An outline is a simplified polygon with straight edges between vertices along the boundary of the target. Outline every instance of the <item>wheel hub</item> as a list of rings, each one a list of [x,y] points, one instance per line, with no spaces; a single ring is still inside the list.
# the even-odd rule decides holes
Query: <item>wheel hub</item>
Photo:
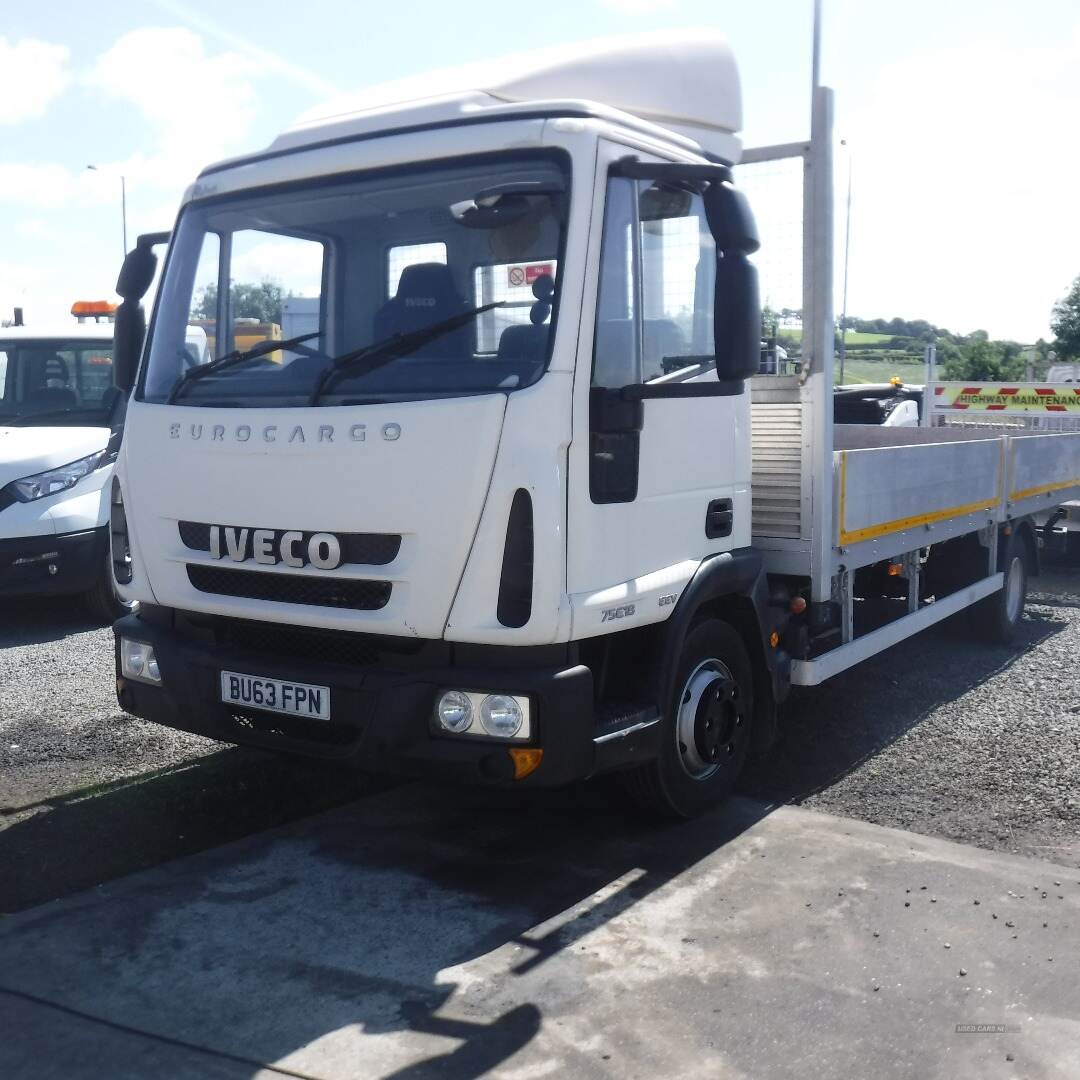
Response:
[[[739,688],[730,671],[721,661],[714,659],[702,662],[689,676],[680,699],[676,728],[680,760],[686,773],[696,779],[707,779],[734,757],[742,737],[745,720]]]

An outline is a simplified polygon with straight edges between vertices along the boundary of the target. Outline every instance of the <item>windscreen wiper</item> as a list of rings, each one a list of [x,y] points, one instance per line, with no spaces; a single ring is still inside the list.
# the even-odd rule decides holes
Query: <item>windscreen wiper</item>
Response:
[[[172,404],[177,400],[183,388],[193,382],[216,371],[220,371],[266,354],[276,351],[291,348],[304,342],[320,336],[321,331],[315,331],[284,340],[267,339],[246,350],[234,350],[203,365],[188,369],[180,376],[170,392],[167,403]]]
[[[424,344],[473,321],[482,313],[505,304],[505,301],[497,301],[474,308],[408,333],[400,333],[348,352],[334,359],[330,365],[320,373],[309,399],[309,405],[316,405],[325,389],[338,377],[344,374],[367,374],[401,356],[406,355]]]

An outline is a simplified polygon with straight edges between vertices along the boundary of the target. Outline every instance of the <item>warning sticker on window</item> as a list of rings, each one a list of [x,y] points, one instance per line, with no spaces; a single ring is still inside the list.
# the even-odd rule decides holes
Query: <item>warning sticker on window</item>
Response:
[[[530,286],[543,276],[554,276],[554,266],[551,262],[541,264],[513,265],[508,268],[508,284],[512,287],[521,287]]]
[[[531,285],[540,277],[546,275],[553,276],[553,268],[551,264],[546,263],[544,264],[536,264],[527,266],[525,272],[526,283]]]

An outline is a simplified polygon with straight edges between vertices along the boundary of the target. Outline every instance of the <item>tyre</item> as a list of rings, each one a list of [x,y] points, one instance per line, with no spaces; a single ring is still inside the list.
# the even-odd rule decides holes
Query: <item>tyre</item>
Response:
[[[1026,602],[1028,573],[1026,543],[1016,531],[1009,538],[1000,537],[1006,542],[1005,558],[1002,563],[1004,581],[1002,589],[983,600],[972,609],[978,631],[984,639],[994,643],[1007,644],[1012,642],[1023,615]]]
[[[110,550],[106,544],[101,572],[92,588],[84,594],[83,599],[88,612],[97,621],[110,624],[131,611],[132,605],[121,600],[115,590]]]
[[[1071,566],[1080,565],[1080,533],[1070,531],[1065,533],[1063,540],[1064,556],[1067,563]]]
[[[711,619],[696,623],[687,634],[674,682],[675,691],[662,719],[661,749],[658,758],[623,774],[625,788],[634,802],[651,814],[671,818],[691,818],[723,801],[731,792],[744,763],[750,746],[753,715],[752,672],[750,660],[739,634],[727,623]]]

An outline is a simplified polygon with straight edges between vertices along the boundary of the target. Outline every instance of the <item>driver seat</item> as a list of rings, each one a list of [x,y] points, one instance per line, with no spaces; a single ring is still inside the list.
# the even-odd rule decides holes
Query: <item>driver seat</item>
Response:
[[[380,341],[398,334],[412,333],[468,310],[469,306],[458,290],[449,267],[441,263],[423,263],[407,266],[402,272],[397,293],[380,308],[375,317],[373,340]],[[472,355],[472,327],[467,325],[441,336],[409,355],[443,357]]]

